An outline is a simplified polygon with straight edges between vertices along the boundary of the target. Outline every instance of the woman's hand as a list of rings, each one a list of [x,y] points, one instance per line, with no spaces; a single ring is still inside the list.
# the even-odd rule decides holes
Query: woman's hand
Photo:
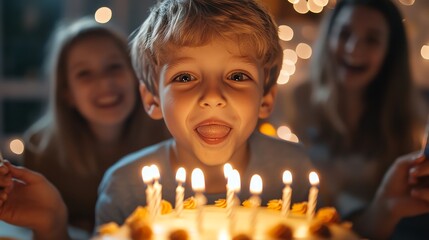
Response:
[[[426,161],[421,151],[399,157],[391,166],[386,173],[370,206],[359,216],[354,220],[354,227],[358,233],[366,237],[377,239],[386,239],[392,234],[395,227],[401,218],[413,216],[429,212],[429,189],[427,186],[423,188],[418,186],[418,177],[429,176],[429,165]]]
[[[0,219],[8,223],[15,225],[29,228],[33,230],[34,235],[34,239],[68,239],[67,228],[67,209],[58,191],[45,177],[38,173],[22,167],[16,167],[5,160],[5,165],[0,168],[0,187],[4,187],[0,192]]]

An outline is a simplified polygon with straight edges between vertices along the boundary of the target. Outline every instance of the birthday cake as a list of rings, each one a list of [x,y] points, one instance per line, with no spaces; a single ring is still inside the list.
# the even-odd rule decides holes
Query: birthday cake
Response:
[[[228,213],[225,200],[218,200],[214,205],[207,205],[202,208],[198,209],[192,197],[184,201],[184,208],[180,215],[174,210],[169,202],[162,200],[161,214],[153,220],[145,207],[138,207],[127,219],[123,225],[119,226],[115,223],[108,223],[98,228],[98,236],[93,240],[115,240],[120,239],[125,240],[158,239],[162,240],[225,239],[237,240],[250,239],[351,239],[360,239],[351,229],[351,224],[340,220],[335,208],[327,207],[319,209],[313,218],[309,219],[306,215],[307,203],[303,202],[294,204],[286,216],[281,213],[281,200],[273,200],[263,207],[252,207],[248,200],[243,202],[241,206],[235,206],[233,214]]]

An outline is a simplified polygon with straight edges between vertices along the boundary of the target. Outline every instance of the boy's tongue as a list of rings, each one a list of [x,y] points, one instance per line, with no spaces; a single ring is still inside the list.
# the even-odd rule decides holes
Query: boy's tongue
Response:
[[[201,126],[196,129],[199,134],[203,137],[205,138],[216,139],[225,137],[230,131],[232,129],[228,127],[223,125],[203,125],[205,126]]]

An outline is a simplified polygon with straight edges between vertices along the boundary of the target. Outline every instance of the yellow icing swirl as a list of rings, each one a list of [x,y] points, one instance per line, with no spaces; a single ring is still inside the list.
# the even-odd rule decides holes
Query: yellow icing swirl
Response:
[[[118,231],[119,229],[119,225],[117,223],[113,222],[109,222],[109,223],[104,224],[100,226],[97,230],[98,233],[102,235],[105,235],[112,234]]]
[[[196,207],[197,205],[195,200],[194,197],[190,197],[186,199],[185,199],[183,203],[184,210],[185,209],[196,209]]]
[[[300,203],[295,203],[292,205],[291,212],[292,213],[300,215],[304,215],[307,211],[307,202],[302,202]]]
[[[340,223],[340,217],[338,213],[334,207],[324,207],[319,209],[316,215],[316,219],[318,219],[325,223]]]
[[[252,202],[248,199],[244,201],[243,200],[242,206],[243,206],[247,208],[252,208]]]
[[[161,202],[161,213],[162,215],[166,214],[171,213],[173,208],[172,209],[172,204],[166,200],[163,199]]]
[[[269,209],[276,210],[280,211],[282,208],[282,200],[280,199],[273,199],[268,202],[267,207]]]
[[[214,205],[217,207],[224,208],[226,208],[227,204],[226,199],[220,199],[216,200]]]

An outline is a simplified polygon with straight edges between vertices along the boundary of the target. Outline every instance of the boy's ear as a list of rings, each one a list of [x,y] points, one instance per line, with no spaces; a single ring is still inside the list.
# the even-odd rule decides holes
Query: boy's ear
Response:
[[[263,119],[269,117],[274,108],[274,105],[277,93],[277,85],[273,85],[270,90],[263,96],[261,104],[259,110],[259,118]]]
[[[159,98],[151,93],[143,83],[140,83],[139,89],[142,102],[145,110],[150,117],[154,119],[158,120],[163,118],[162,112],[160,106]]]

